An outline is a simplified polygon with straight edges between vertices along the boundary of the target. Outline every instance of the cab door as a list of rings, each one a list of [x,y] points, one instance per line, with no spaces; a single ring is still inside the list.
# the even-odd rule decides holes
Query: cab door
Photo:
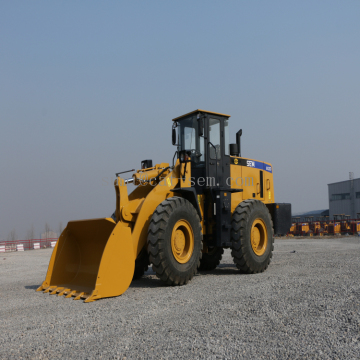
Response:
[[[207,186],[211,188],[218,187],[225,189],[230,187],[230,182],[226,180],[230,177],[230,157],[228,153],[228,149],[225,149],[225,138],[224,119],[216,116],[208,115],[207,128],[207,144],[206,148],[207,152],[206,161],[206,172],[207,176],[206,180]]]

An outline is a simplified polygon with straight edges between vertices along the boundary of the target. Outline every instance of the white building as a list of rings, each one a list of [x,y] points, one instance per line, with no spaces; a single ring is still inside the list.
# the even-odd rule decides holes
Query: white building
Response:
[[[358,214],[360,214],[360,178],[338,182],[330,184],[328,184],[329,196],[329,205],[330,219],[332,219],[334,214],[341,214],[350,215],[351,219],[357,218]]]

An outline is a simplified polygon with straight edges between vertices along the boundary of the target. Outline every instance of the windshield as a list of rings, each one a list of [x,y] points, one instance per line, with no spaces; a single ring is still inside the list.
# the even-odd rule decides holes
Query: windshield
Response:
[[[191,151],[191,160],[196,163],[204,161],[204,138],[198,136],[198,125],[197,118],[194,116],[189,118],[178,121],[179,127],[179,146],[180,150],[184,150]]]

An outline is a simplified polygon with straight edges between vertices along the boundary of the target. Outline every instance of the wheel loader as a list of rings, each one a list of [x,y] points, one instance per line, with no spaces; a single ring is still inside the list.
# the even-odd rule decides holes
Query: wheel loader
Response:
[[[183,285],[188,283],[198,271],[211,271],[220,263],[224,249],[231,249],[232,258],[240,272],[252,274],[263,272],[269,266],[274,245],[274,234],[287,234],[291,225],[291,204],[275,203],[272,165],[266,162],[245,158],[240,155],[241,129],[236,134],[236,143],[230,144],[229,123],[230,115],[212,112],[199,109],[173,119],[172,142],[177,148],[171,163],[152,164],[152,160],[141,161],[141,168],[133,173],[132,177],[125,179],[118,173],[115,180],[116,208],[112,217],[88,220],[70,221],[60,236],[52,254],[45,280],[37,290],[88,302],[107,297],[119,296],[125,292],[133,280],[142,276],[150,264],[160,280],[167,285]],[[131,182],[137,187],[129,194],[127,186]]]

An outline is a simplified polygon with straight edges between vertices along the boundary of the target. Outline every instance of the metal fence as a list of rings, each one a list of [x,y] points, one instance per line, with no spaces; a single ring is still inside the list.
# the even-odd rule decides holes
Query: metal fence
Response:
[[[41,249],[54,247],[54,243],[56,243],[58,239],[59,238],[50,238],[46,239],[36,239],[26,240],[4,241],[0,241],[0,252],[9,252],[16,251],[20,249],[27,250]]]

